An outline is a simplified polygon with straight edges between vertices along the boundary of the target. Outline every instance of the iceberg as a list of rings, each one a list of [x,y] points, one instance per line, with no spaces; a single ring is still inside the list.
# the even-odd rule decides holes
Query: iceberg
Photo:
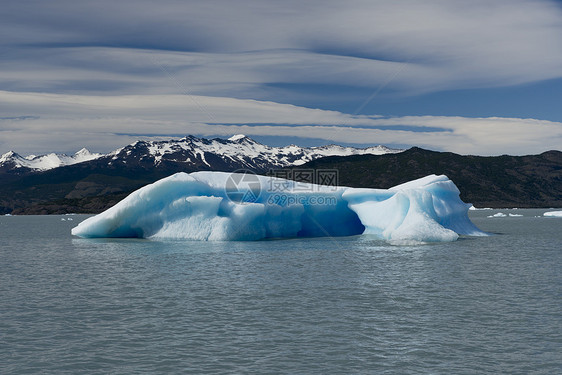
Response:
[[[545,212],[543,215],[543,216],[548,217],[562,217],[562,211],[551,211],[549,212]]]
[[[318,185],[247,173],[195,172],[190,174],[178,173],[141,188],[107,210],[82,222],[71,230],[73,235],[87,238],[116,237],[160,238],[202,240],[258,240],[272,238],[315,237],[328,236],[373,235],[385,240],[430,242],[439,241],[454,241],[461,235],[481,236],[486,234],[477,228],[468,217],[468,206],[459,197],[459,191],[452,181],[445,176],[432,175],[387,189],[369,189]]]
[[[502,212],[498,212],[498,213],[492,215],[486,216],[489,218],[505,217],[509,216],[507,215],[506,214]]]

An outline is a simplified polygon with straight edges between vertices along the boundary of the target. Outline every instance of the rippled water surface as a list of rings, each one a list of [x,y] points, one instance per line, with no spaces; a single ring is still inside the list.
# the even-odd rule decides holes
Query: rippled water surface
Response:
[[[330,239],[301,239],[252,242],[209,242],[130,240],[88,240],[71,237],[69,230],[86,216],[28,216],[0,217],[0,374],[47,373],[165,373],[412,374],[562,374],[562,218],[542,218],[543,210],[502,210],[522,216],[487,218],[498,211],[471,211],[472,220],[482,229],[496,234],[490,237],[463,238],[453,243],[408,246],[392,245],[364,236]]]

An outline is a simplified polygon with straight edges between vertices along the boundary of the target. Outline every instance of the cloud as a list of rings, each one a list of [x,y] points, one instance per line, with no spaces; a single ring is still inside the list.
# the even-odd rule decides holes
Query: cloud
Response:
[[[375,89],[384,84],[390,91],[408,95],[452,89],[502,86],[562,77],[562,44],[561,7],[552,1],[540,0],[450,1],[310,1],[306,2],[238,1],[234,7],[230,1],[167,1],[156,4],[148,1],[101,1],[94,3],[59,1],[36,1],[33,6],[11,1],[4,9],[0,24],[1,35],[9,35],[1,42],[4,55],[1,63],[0,88],[16,91],[70,92],[119,94],[136,92],[151,93],[178,93],[178,88],[164,79],[168,74],[197,94],[204,95],[277,100],[271,84],[326,84]]]
[[[357,108],[354,113],[363,113],[373,95],[387,95],[396,98],[449,90],[511,86],[562,77],[562,7],[554,0],[441,1],[392,0],[306,1],[241,0],[236,2],[221,0],[196,1],[168,0],[159,2],[136,0],[83,2],[30,0],[3,4],[0,21],[0,109],[0,150],[26,152],[70,151],[86,146],[99,151],[109,151],[135,139],[123,134],[150,134],[165,137],[181,134],[226,135],[243,132],[250,135],[309,138],[359,144],[406,144],[465,153],[489,154],[510,153],[532,153],[560,147],[560,123],[529,119],[479,118],[476,108],[474,118],[426,116],[393,117],[365,116],[304,107]]]
[[[0,111],[6,115],[0,120],[1,152],[7,152],[9,147],[20,153],[35,153],[53,151],[72,152],[85,146],[95,151],[107,152],[123,146],[139,138],[150,139],[166,139],[190,134],[206,136],[216,135],[225,136],[242,133],[252,136],[276,136],[281,138],[294,137],[324,140],[328,143],[347,143],[359,145],[388,144],[416,145],[432,149],[484,155],[539,153],[551,149],[559,149],[562,142],[562,123],[529,119],[505,118],[476,118],[433,116],[413,116],[391,117],[356,115],[271,102],[215,97],[180,95],[144,95],[98,96],[0,92]],[[30,107],[34,108],[33,114],[22,112]]]

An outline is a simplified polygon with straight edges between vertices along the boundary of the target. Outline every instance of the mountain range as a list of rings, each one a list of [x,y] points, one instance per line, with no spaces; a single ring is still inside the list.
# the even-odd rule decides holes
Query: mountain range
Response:
[[[225,140],[220,138],[208,139],[188,136],[178,140],[156,141],[138,141],[125,147],[116,150],[107,154],[93,153],[84,148],[72,155],[58,154],[53,153],[38,156],[32,155],[24,157],[13,151],[8,152],[0,157],[0,173],[20,175],[96,160],[108,165],[119,163],[158,167],[170,164],[176,166],[180,165],[197,170],[225,170],[246,169],[258,172],[264,172],[272,168],[281,168],[289,166],[297,166],[321,157],[330,156],[343,156],[369,154],[378,155],[404,151],[397,149],[392,149],[382,146],[363,148],[344,147],[334,144],[325,146],[305,148],[293,145],[282,147],[271,147],[260,143],[240,133]]]
[[[439,152],[413,147],[401,153],[376,156],[366,155],[343,157],[328,157],[312,161],[306,164],[306,168],[319,169],[331,168],[339,171],[339,185],[374,188],[389,188],[407,181],[433,174],[445,174],[456,184],[460,191],[460,196],[463,201],[473,203],[476,207],[505,208],[539,208],[562,207],[562,151],[549,151],[536,155],[515,156],[505,155],[491,157],[468,155],[460,155],[449,152]]]
[[[11,151],[0,156],[0,173],[26,174],[26,173],[38,171],[43,171],[63,166],[79,163],[96,159],[102,157],[104,154],[92,153],[85,148],[84,148],[72,155],[50,153],[45,155],[30,155],[24,157],[13,151]]]
[[[92,153],[84,148],[73,155],[53,154],[23,157],[12,151],[0,156],[0,213],[55,213],[75,210],[81,212],[96,212],[134,189],[179,171],[190,172],[201,170],[229,171],[246,170],[263,174],[270,170],[298,166],[325,156],[379,155],[404,151],[380,146],[362,148],[344,147],[337,145],[305,148],[293,145],[278,148],[264,145],[244,135],[236,135],[227,139],[208,139],[189,136],[177,140],[157,141],[138,141],[107,154]],[[46,202],[54,202],[50,209],[45,208]]]
[[[202,170],[231,171],[248,170],[263,175],[272,170],[309,169],[327,169],[338,172],[338,185],[357,187],[386,188],[430,174],[445,174],[455,182],[461,193],[461,199],[478,207],[506,208],[511,207],[562,207],[562,151],[550,151],[537,155],[484,157],[432,151],[415,147],[404,151],[380,146],[365,148],[356,148],[334,145],[306,148],[297,146],[273,147],[261,144],[241,134],[227,139],[208,139],[189,136],[178,140],[158,141],[138,141],[107,154],[96,154],[84,149],[71,156],[53,154],[23,157],[13,152],[6,153],[0,159],[0,214],[98,213],[109,207],[140,187],[177,172],[192,172]]]

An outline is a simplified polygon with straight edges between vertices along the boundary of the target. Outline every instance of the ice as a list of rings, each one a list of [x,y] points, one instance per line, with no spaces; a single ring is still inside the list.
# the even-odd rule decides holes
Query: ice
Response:
[[[458,188],[445,176],[430,175],[386,190],[376,189],[347,189],[343,196],[348,202],[351,209],[357,213],[362,223],[366,228],[365,233],[376,235],[384,239],[392,240],[437,241],[453,241],[457,239],[459,234],[472,235],[484,235],[469,219],[467,213],[470,206],[460,200]]]
[[[549,217],[562,217],[562,211],[549,211],[551,212],[546,212],[545,211],[544,216]]]
[[[492,208],[487,208],[489,207],[483,208],[478,208],[471,204],[470,205],[469,210],[471,211],[475,210],[473,211],[482,210],[492,210]]]
[[[497,213],[492,215],[486,216],[489,218],[506,217],[508,216],[504,213],[500,212]]]
[[[455,241],[459,235],[486,235],[469,220],[467,213],[469,206],[460,200],[458,188],[445,176],[429,176],[387,189],[362,189],[314,185],[270,177],[219,172],[197,172],[189,174],[178,173],[137,190],[119,203],[102,213],[87,219],[71,230],[72,234],[83,237],[128,237],[206,240],[257,240],[269,238],[280,238],[359,235],[364,233],[393,241]]]

